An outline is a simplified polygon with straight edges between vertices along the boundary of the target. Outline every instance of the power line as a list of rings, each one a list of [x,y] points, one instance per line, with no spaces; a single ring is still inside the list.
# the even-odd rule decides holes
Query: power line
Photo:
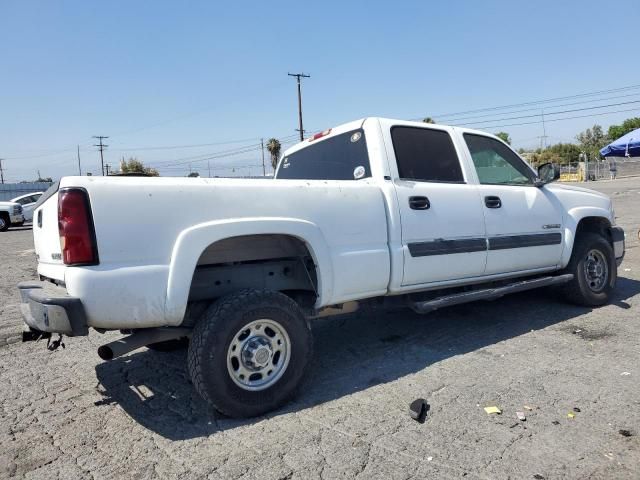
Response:
[[[617,106],[640,103],[640,100],[636,100],[634,101],[622,102],[597,106],[586,107],[566,110],[554,112],[546,112],[546,115],[552,115],[576,112],[610,107]],[[486,123],[494,123],[497,121],[504,121],[540,117],[541,115],[544,120],[544,110],[542,114],[529,115],[513,117],[509,117],[483,121],[466,123],[456,125],[460,126],[471,125],[478,125]]]
[[[581,101],[549,106],[548,108],[556,108],[568,106],[579,105],[587,103],[591,103],[599,101],[611,100],[623,98],[634,97],[640,95],[640,91],[635,93],[604,98],[590,99]],[[468,120],[479,118],[494,117],[497,115],[504,115],[527,112],[534,111],[538,111],[541,107],[533,107],[519,110],[515,110],[501,113],[492,113],[480,115],[475,115],[467,117],[463,117],[455,119],[455,121]]]
[[[434,115],[429,115],[438,120],[438,119],[474,113],[511,108],[516,107],[527,106],[548,103],[576,98],[586,97],[632,90],[640,88],[640,84],[612,89],[589,92],[579,94],[553,98],[519,103],[499,106],[489,107],[471,110],[449,113],[445,113]],[[416,118],[415,120],[420,120],[420,118]]]
[[[584,118],[619,113],[640,111],[640,108],[631,108],[633,109],[628,109],[605,112],[595,113],[584,115],[566,117],[554,119],[546,119],[545,122],[547,123],[560,121],[572,119]],[[483,127],[489,129],[500,128],[514,126],[530,125],[537,124],[541,123],[541,121],[534,121],[532,122],[527,122],[511,124],[498,125],[494,125]]]

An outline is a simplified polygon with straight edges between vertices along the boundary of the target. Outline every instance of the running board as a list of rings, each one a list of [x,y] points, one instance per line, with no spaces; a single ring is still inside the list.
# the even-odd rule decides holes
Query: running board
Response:
[[[415,312],[423,314],[445,307],[461,304],[478,300],[493,300],[508,294],[519,292],[541,287],[563,284],[573,280],[573,274],[564,274],[557,276],[550,276],[521,281],[504,286],[454,294],[440,297],[428,301],[410,302],[409,305]]]

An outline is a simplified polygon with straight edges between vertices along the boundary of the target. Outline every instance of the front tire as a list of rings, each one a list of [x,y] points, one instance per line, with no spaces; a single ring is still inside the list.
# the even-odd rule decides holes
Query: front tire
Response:
[[[294,395],[302,380],[312,354],[313,343],[310,327],[298,305],[290,298],[278,292],[252,289],[237,292],[221,298],[206,311],[195,326],[189,347],[188,358],[189,371],[195,388],[201,396],[223,414],[232,417],[253,417],[280,407]]]
[[[613,249],[608,240],[601,235],[594,233],[583,233],[576,239],[570,261],[565,272],[574,274],[573,280],[566,285],[564,290],[566,298],[574,303],[585,306],[592,307],[604,305],[609,302],[617,277],[617,267]]]
[[[1,214],[0,215],[0,232],[4,232],[4,231],[8,230],[9,227],[11,223],[9,218],[7,215]]]

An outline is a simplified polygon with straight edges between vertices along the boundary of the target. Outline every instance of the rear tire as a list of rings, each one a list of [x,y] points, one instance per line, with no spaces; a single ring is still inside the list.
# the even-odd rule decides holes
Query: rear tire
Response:
[[[313,347],[311,330],[300,308],[292,299],[279,292],[249,289],[236,292],[220,299],[209,308],[198,321],[193,331],[188,356],[189,371],[195,388],[201,396],[223,414],[232,417],[253,417],[278,408],[289,400],[300,385],[312,354]]]
[[[591,307],[604,305],[609,301],[617,278],[617,267],[613,249],[608,240],[598,233],[584,232],[576,239],[570,261],[566,269],[566,273],[572,273],[575,278],[564,287],[565,296],[568,300],[579,305]]]

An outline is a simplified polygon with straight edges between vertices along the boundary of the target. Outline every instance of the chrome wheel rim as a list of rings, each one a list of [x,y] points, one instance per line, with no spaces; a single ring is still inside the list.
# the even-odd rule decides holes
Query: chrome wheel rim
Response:
[[[248,323],[236,333],[229,344],[227,356],[227,366],[229,375],[236,385],[245,390],[252,391],[264,390],[277,382],[285,372],[289,362],[291,353],[291,346],[289,336],[282,325],[272,319],[260,319]]]
[[[0,217],[0,229],[5,228],[6,224],[6,222],[4,218]]]
[[[599,292],[606,287],[609,275],[609,267],[606,258],[602,252],[593,248],[587,255],[584,264],[584,272],[585,278],[590,289],[594,292]]]

